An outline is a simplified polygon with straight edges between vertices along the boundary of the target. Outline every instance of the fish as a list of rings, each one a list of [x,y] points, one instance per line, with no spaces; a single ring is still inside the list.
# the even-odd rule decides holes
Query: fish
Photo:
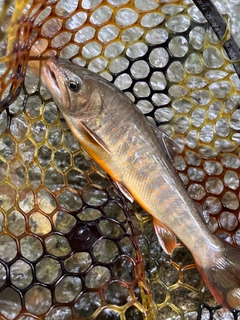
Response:
[[[215,299],[226,309],[240,309],[240,249],[236,246],[224,241],[211,233],[190,196],[176,172],[171,159],[175,144],[173,140],[165,134],[156,126],[152,125],[135,105],[121,90],[99,75],[83,67],[74,64],[67,60],[50,57],[41,68],[41,81],[51,95],[53,100],[62,113],[70,129],[86,151],[111,177],[126,197],[131,201],[135,201],[147,212],[152,216],[157,237],[164,250],[170,255],[177,245],[176,236],[189,249],[195,261],[196,266]]]

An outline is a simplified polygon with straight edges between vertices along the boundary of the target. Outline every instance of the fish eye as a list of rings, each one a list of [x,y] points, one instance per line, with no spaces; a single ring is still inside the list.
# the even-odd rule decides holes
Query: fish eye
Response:
[[[69,81],[69,82],[68,86],[71,91],[76,92],[80,90],[81,88],[81,83],[78,81]]]

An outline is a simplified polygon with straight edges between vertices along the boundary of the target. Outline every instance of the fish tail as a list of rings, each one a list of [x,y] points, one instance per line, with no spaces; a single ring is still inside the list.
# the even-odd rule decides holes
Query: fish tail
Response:
[[[206,259],[205,266],[197,265],[198,269],[211,292],[215,298],[224,308],[230,309],[240,309],[240,248],[226,242],[222,241],[221,244],[222,249],[220,254],[217,253],[216,257],[212,256]]]

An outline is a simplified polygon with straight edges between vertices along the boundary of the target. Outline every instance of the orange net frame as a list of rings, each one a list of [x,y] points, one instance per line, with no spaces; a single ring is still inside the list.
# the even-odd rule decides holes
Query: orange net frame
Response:
[[[175,167],[194,201],[203,207],[205,221],[213,233],[230,242],[240,245],[239,221],[240,113],[238,106],[240,82],[231,63],[221,48],[231,32],[228,28],[223,39],[219,41],[204,17],[191,1],[117,0],[44,0],[22,1],[0,1],[1,42],[0,47],[0,210],[0,319],[67,319],[118,319],[122,320],[137,319],[238,319],[238,313],[225,311],[218,306],[199,276],[190,253],[181,244],[169,258],[161,249],[154,232],[151,217],[135,205],[129,204],[113,186],[104,172],[90,159],[73,136],[47,91],[41,85],[39,74],[42,62],[50,56],[63,57],[100,74],[116,85],[130,97],[149,120],[155,123],[182,147],[182,152],[175,159]]]

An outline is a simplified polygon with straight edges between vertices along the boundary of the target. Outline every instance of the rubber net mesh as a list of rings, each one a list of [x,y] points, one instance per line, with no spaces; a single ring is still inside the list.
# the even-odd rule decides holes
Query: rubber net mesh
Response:
[[[0,319],[12,319],[31,320],[35,319],[58,320],[84,319],[89,320],[194,319],[240,319],[239,313],[225,311],[217,304],[199,276],[190,253],[182,244],[169,258],[161,249],[154,232],[151,217],[134,204],[130,205],[113,186],[104,172],[90,159],[73,136],[47,91],[41,86],[39,71],[43,60],[50,56],[65,58],[99,73],[124,91],[147,117],[178,142],[182,151],[175,159],[175,166],[191,197],[204,208],[204,218],[212,232],[227,241],[240,245],[239,219],[240,111],[238,107],[240,83],[232,65],[223,52],[223,44],[229,35],[230,23],[222,42],[218,40],[204,17],[191,1],[117,0],[61,0],[1,1],[0,6],[0,99]],[[232,1],[233,15],[239,13],[239,6]]]

